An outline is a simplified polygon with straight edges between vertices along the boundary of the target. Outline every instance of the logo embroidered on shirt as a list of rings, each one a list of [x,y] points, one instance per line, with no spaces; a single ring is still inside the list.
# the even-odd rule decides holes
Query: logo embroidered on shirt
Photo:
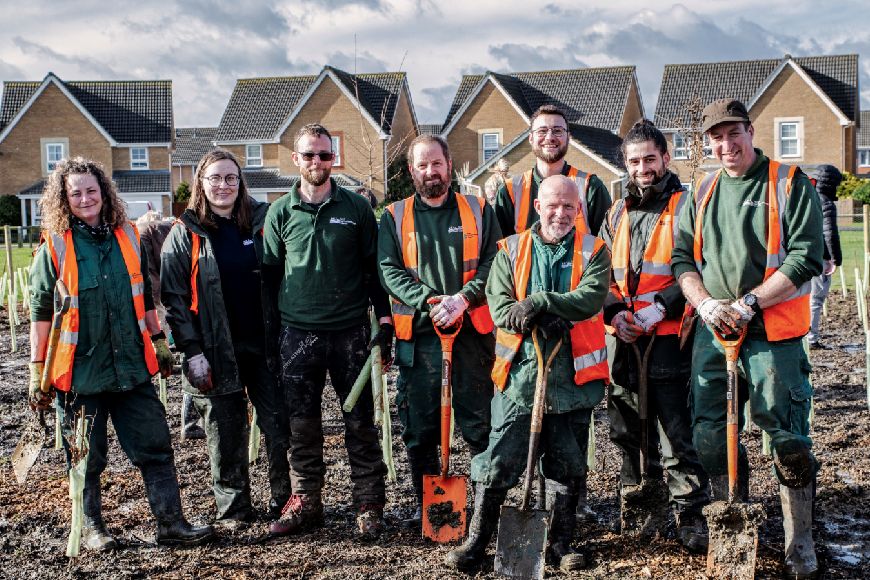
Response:
[[[450,226],[448,229],[448,233],[462,233],[463,229],[461,225],[457,226]]]
[[[242,242],[244,246],[248,246],[253,244],[255,242],[251,239],[246,239]]]
[[[347,225],[356,225],[356,223],[346,218],[342,217],[331,217],[329,222],[330,224]]]
[[[764,201],[749,200],[745,200],[742,205],[744,206],[759,207],[768,205],[768,203]]]
[[[572,267],[572,262],[562,262],[561,264],[561,268],[564,269]]]

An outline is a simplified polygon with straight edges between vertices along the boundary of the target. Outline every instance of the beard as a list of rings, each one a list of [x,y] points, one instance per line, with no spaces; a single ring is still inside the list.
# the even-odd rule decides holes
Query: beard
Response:
[[[320,186],[327,182],[330,177],[331,172],[331,168],[324,168],[314,169],[300,168],[301,175],[304,180],[314,186]]]
[[[554,222],[542,223],[541,225],[542,233],[551,239],[557,241],[563,239],[571,230],[575,226],[574,222],[562,223]]]
[[[430,183],[427,184],[424,179],[418,179],[417,176],[413,176],[413,180],[416,191],[423,197],[428,199],[437,198],[447,193],[449,187],[449,183],[445,183],[440,176],[434,176],[430,179]],[[437,177],[438,181],[433,181],[435,177]]]
[[[555,152],[547,152],[540,146],[536,144],[533,147],[533,151],[536,157],[548,163],[553,163],[563,159],[567,153],[568,147],[568,140]]]
[[[664,168],[660,171],[652,172],[652,175],[642,175],[632,176],[631,180],[635,185],[636,187],[641,188],[650,187],[659,183],[662,179],[665,173]],[[644,180],[651,177],[651,181],[645,184],[641,183],[641,180]]]

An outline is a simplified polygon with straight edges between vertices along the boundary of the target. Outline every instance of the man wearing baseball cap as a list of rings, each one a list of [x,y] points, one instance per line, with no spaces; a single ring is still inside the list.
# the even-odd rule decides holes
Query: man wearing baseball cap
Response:
[[[813,388],[809,381],[810,366],[802,341],[810,326],[809,300],[811,279],[822,272],[822,217],[818,198],[808,178],[798,168],[773,161],[753,145],[754,128],[744,105],[735,99],[720,99],[704,107],[701,126],[723,168],[704,177],[695,189],[693,203],[683,210],[672,260],[673,271],[687,299],[700,314],[693,350],[692,406],[694,442],[703,466],[709,475],[715,500],[727,499],[726,422],[726,369],[724,351],[713,335],[714,329],[725,335],[747,332],[738,356],[748,384],[739,395],[744,401],[748,395],[753,422],[770,435],[774,456],[775,473],[779,481],[785,536],[785,573],[788,578],[814,578],[819,571],[811,531],[815,476],[819,465],[811,451],[808,422]],[[748,494],[748,461],[745,448],[740,447],[738,494],[745,500]]]

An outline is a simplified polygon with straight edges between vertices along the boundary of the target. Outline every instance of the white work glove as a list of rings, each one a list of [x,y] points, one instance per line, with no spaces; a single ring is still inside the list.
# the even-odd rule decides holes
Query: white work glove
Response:
[[[616,332],[616,336],[625,343],[634,343],[640,335],[644,334],[643,328],[634,323],[634,315],[628,310],[622,310],[612,317],[611,324]]]
[[[634,322],[643,329],[644,333],[650,333],[656,324],[663,320],[665,316],[665,309],[657,303],[654,303],[634,313]]]
[[[824,262],[823,273],[825,275],[830,276],[834,273],[836,269],[836,265],[834,260],[827,260]]]
[[[187,366],[185,375],[190,383],[203,394],[213,390],[212,375],[209,363],[204,354],[200,353],[187,359]]]
[[[740,328],[746,326],[749,322],[755,315],[755,311],[750,307],[746,306],[739,300],[733,302],[730,306],[732,308],[739,314],[740,318],[738,324]]]
[[[452,326],[463,314],[468,308],[469,304],[465,297],[459,293],[449,296],[441,296],[437,297],[439,301],[429,312],[434,324],[442,328],[446,328]]]
[[[698,307],[698,312],[703,321],[709,326],[723,334],[730,335],[739,331],[746,323],[741,323],[742,315],[733,308],[728,300],[719,300],[709,297],[702,301]]]

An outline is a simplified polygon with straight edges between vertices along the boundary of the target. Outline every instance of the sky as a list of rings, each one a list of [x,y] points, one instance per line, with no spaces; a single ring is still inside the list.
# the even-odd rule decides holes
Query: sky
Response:
[[[863,0],[824,2],[804,0],[715,0],[677,3],[625,0],[544,1],[480,0],[465,2],[426,0],[178,0],[173,2],[132,0],[0,0],[0,80],[42,80],[50,70],[64,80],[172,79],[176,127],[216,126],[238,78],[317,74],[326,63],[352,73],[406,71],[419,123],[442,123],[463,74],[528,71],[635,64],[647,117],[653,115],[664,64],[816,55],[859,53],[861,108],[870,109],[870,11]]]

